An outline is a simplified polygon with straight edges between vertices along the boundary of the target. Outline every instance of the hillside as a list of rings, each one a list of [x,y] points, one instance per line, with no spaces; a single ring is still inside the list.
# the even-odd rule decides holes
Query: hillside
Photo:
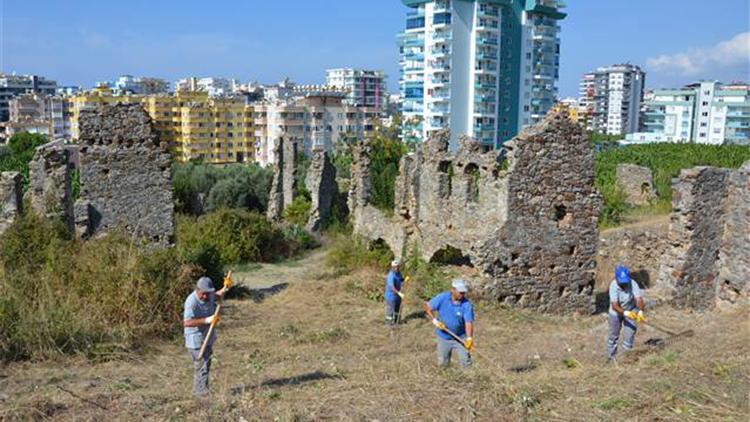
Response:
[[[282,264],[250,267],[235,276],[246,286],[240,298],[227,301],[212,371],[212,397],[200,402],[190,397],[192,366],[180,336],[169,342],[156,344],[144,354],[122,353],[98,363],[81,357],[42,362],[18,362],[0,368],[0,419],[113,420],[206,420],[210,419],[299,421],[310,420],[593,420],[746,420],[750,410],[747,399],[750,388],[750,334],[747,329],[748,309],[702,314],[661,307],[649,312],[652,320],[675,330],[694,329],[696,335],[670,340],[662,350],[644,345],[647,340],[666,337],[648,326],[637,335],[637,350],[614,365],[604,364],[606,323],[603,315],[572,317],[543,316],[482,303],[478,308],[476,365],[469,371],[437,369],[431,325],[418,314],[418,303],[408,302],[406,324],[392,331],[382,325],[382,304],[363,298],[354,286],[361,281],[378,282],[384,275],[367,270],[336,277],[322,265],[325,251],[317,250],[301,260]]]

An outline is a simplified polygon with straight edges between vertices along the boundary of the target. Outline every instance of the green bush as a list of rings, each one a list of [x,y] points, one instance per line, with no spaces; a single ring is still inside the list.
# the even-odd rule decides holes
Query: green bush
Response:
[[[299,196],[294,199],[294,201],[286,207],[282,213],[284,220],[292,224],[303,226],[307,223],[312,205],[311,201],[303,196]]]
[[[187,214],[196,212],[192,206],[201,195],[204,199],[205,213],[223,208],[232,208],[247,209],[262,212],[267,208],[268,196],[273,172],[268,168],[252,165],[235,164],[226,166],[220,166],[196,163],[187,163],[173,165],[173,179],[175,206],[177,212]]]
[[[370,141],[371,149],[370,160],[371,203],[376,207],[388,213],[392,213],[395,202],[395,181],[399,172],[399,164],[401,157],[407,153],[407,147],[398,139],[398,128],[390,127],[385,128],[383,127],[378,127]]]
[[[355,236],[342,234],[334,236],[326,260],[326,264],[340,274],[346,273],[362,267],[369,267],[379,269],[387,269],[391,260],[393,259],[393,255],[389,248],[382,242],[369,242],[365,239]]]
[[[444,291],[449,290],[451,275],[439,264],[432,262],[427,262],[422,259],[419,250],[416,246],[410,252],[404,261],[402,273],[410,277],[411,286],[407,287],[411,292],[415,292],[420,299],[427,300]]]
[[[223,209],[198,217],[178,216],[177,227],[177,244],[179,250],[212,249],[217,252],[220,262],[224,265],[251,262],[271,262],[281,257],[287,256],[287,252],[282,231],[271,223],[263,216],[258,213],[234,209]]]
[[[43,135],[23,132],[12,135],[8,142],[7,148],[0,151],[0,172],[9,171],[16,171],[21,173],[23,190],[26,190],[29,182],[29,164],[33,157],[36,148],[48,142],[47,138]]]

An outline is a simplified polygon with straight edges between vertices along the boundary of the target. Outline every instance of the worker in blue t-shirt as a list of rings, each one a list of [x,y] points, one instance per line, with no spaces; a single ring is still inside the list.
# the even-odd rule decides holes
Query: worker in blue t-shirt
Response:
[[[471,366],[471,358],[470,353],[473,347],[473,325],[474,319],[473,306],[465,296],[468,290],[466,283],[460,279],[454,279],[450,290],[439,294],[424,304],[424,310],[436,327],[438,365],[445,368],[450,362],[451,353],[454,349],[458,355],[460,365],[465,368]],[[439,315],[439,319],[433,314],[436,310]],[[453,335],[462,340],[456,339]]]
[[[385,302],[385,325],[394,326],[398,324],[398,317],[400,314],[401,302],[404,296],[401,291],[404,279],[400,271],[401,263],[399,259],[392,261],[390,270],[387,275],[386,279],[384,296]]]

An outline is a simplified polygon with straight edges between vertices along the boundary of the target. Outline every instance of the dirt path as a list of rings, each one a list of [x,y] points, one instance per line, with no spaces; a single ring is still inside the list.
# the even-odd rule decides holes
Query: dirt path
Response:
[[[284,283],[294,283],[314,280],[321,277],[325,274],[324,262],[327,251],[326,247],[321,247],[309,252],[304,256],[298,259],[288,261],[278,264],[269,264],[265,263],[240,266],[236,269],[233,269],[233,277],[236,283],[240,284],[250,289],[266,289]]]

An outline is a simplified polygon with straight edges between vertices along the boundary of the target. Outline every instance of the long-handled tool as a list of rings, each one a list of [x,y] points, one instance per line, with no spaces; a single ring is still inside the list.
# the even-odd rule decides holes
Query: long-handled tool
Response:
[[[494,365],[496,370],[503,372],[504,370],[491,358],[481,353],[477,349],[473,347],[470,349],[467,347],[465,341],[463,340],[449,329],[447,327],[441,328],[441,330],[446,332],[462,345],[466,350],[479,356],[486,360],[493,365]]]
[[[652,327],[657,330],[667,334],[673,337],[690,336],[694,335],[694,331],[691,329],[686,330],[678,333],[667,329],[653,323],[649,321],[642,317],[641,322]]]
[[[213,319],[210,326],[206,336],[201,347],[198,357],[198,362],[202,359],[212,334],[216,325],[218,324],[220,312],[223,304],[223,294],[220,299],[220,303],[218,304],[214,314]],[[227,287],[227,280],[229,280],[229,284],[231,287],[231,277],[232,271],[230,270],[224,280],[224,286]]]
[[[406,314],[404,311],[406,302],[405,297],[403,300],[402,298],[400,305],[399,310],[396,315],[396,324],[399,324],[401,321],[401,316]],[[407,276],[406,276],[402,285],[401,288],[400,292],[403,294],[407,284],[411,277]]]

